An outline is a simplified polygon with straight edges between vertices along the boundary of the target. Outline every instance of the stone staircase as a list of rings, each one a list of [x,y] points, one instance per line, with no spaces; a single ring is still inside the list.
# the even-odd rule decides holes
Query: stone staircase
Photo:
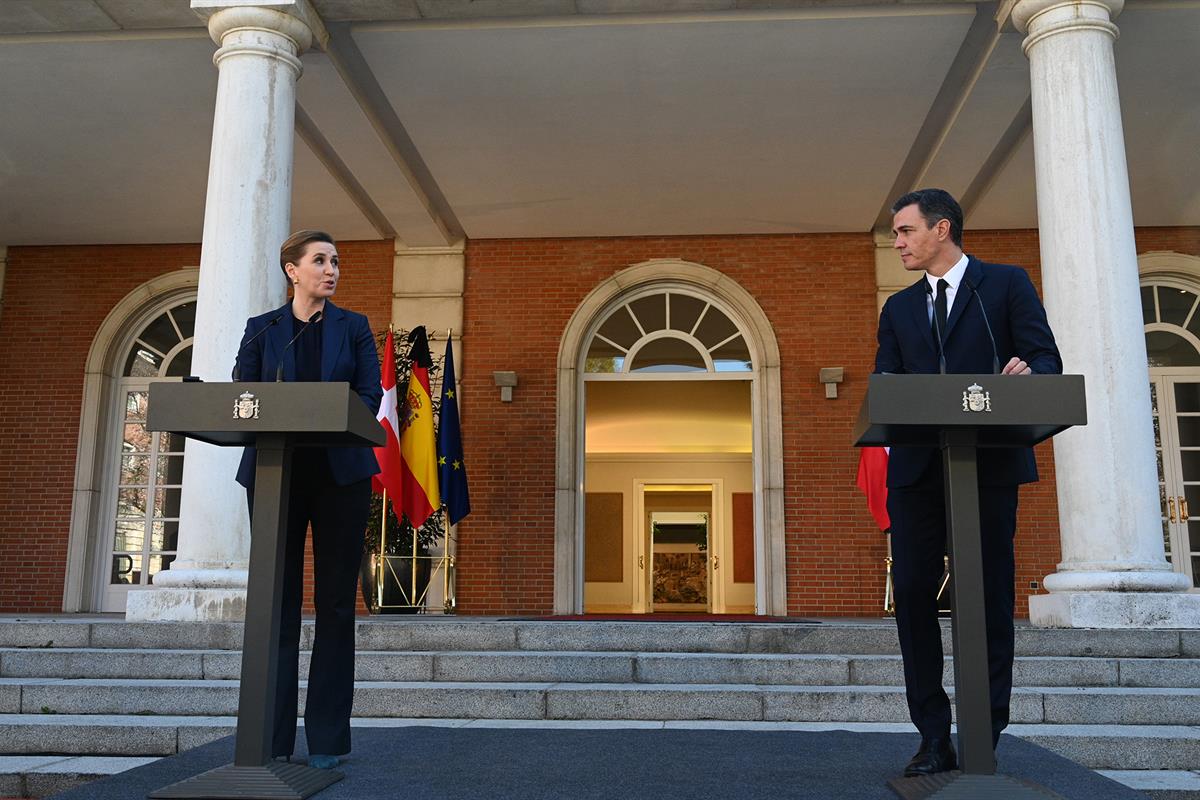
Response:
[[[359,623],[355,725],[682,727],[910,732],[895,630],[889,620],[830,620],[819,623],[763,623],[555,622],[443,617],[366,619]],[[126,623],[118,618],[62,617],[0,620],[0,796],[39,796],[203,744],[233,732],[242,630],[237,624]],[[1018,629],[1011,734],[1028,739],[1157,798],[1200,798],[1200,631],[1093,631]],[[301,647],[311,642],[312,624],[305,624]]]

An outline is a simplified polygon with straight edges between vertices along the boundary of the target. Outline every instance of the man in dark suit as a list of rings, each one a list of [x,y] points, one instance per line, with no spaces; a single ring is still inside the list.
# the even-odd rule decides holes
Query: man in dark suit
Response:
[[[1062,363],[1043,306],[1025,270],[1014,266],[984,263],[962,251],[962,211],[953,197],[941,189],[924,189],[904,195],[892,206],[894,242],[906,270],[923,272],[918,282],[888,298],[880,315],[876,373],[992,373],[998,365],[1002,374],[1062,373]],[[892,523],[893,571],[897,627],[901,647],[910,716],[922,736],[920,748],[903,772],[908,778],[957,768],[957,758],[950,738],[951,708],[942,684],[943,654],[936,596],[946,550],[946,516],[941,453],[935,448],[892,447],[888,467],[888,510]],[[1008,723],[1014,649],[1014,539],[1019,484],[1037,481],[1036,461],[1029,447],[979,450],[978,474],[993,747]],[[989,336],[984,311],[996,344]]]

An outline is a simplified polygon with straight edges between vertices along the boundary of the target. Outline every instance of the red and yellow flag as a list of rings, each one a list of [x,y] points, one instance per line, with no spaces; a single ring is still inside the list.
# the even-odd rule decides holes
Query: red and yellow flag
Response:
[[[433,414],[429,376],[432,361],[425,329],[420,325],[409,334],[412,367],[404,404],[399,408],[401,468],[399,506],[414,528],[419,528],[441,505],[439,486]]]

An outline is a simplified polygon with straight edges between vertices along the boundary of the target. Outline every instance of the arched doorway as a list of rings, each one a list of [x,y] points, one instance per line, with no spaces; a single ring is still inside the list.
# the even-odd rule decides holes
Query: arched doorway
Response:
[[[754,612],[753,448],[751,400],[755,367],[743,332],[712,295],[692,287],[652,285],[623,297],[601,316],[586,347],[583,370],[585,479],[584,548],[584,611],[595,612],[699,611],[717,614]]]
[[[1141,295],[1151,387],[1151,398],[1165,551],[1175,570],[1189,576],[1195,586],[1200,586],[1200,290],[1195,280],[1167,275],[1147,275],[1142,278]]]
[[[641,263],[618,273],[591,292],[569,321],[559,352],[555,612],[654,610],[656,582],[671,581],[688,589],[659,595],[659,605],[700,610],[786,614],[778,344],[764,313],[750,295],[727,276],[702,265],[673,259]]]
[[[173,559],[179,485],[182,472],[182,441],[166,434],[152,434],[144,429],[145,395],[151,381],[178,379],[189,372],[198,269],[186,269],[163,274],[132,291],[113,308],[95,335],[85,368],[82,409],[63,602],[64,611],[123,611],[126,591],[133,585],[145,585]]]

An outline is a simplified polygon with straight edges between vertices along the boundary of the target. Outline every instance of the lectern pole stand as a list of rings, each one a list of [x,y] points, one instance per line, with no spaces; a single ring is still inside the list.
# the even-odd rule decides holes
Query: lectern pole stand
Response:
[[[290,492],[292,448],[288,435],[270,433],[257,436],[257,457],[243,649],[234,763],[209,771],[150,793],[152,799],[224,800],[228,798],[301,800],[344,778],[340,772],[272,760],[281,613],[285,535]]]
[[[949,533],[953,595],[952,635],[958,734],[961,768],[967,773],[994,774],[996,765],[991,739],[991,716],[980,520],[976,454],[976,431],[969,430],[946,430],[941,433],[946,503],[947,529]]]
[[[1061,796],[1034,783],[996,774],[996,761],[991,739],[991,713],[979,498],[977,476],[977,433],[975,429],[943,429],[939,435],[942,455],[953,594],[952,629],[955,704],[958,735],[960,770],[912,778],[896,778],[889,782],[894,791],[906,800],[987,800],[1045,800]]]
[[[212,383],[186,381],[153,383],[150,388],[146,428],[152,431],[167,431],[221,447],[256,447],[257,455],[240,688],[234,763],[154,791],[149,798],[297,800],[306,798],[344,777],[340,772],[272,760],[286,537],[293,452],[302,447],[379,447],[387,438],[374,413],[347,383],[299,382]]]

